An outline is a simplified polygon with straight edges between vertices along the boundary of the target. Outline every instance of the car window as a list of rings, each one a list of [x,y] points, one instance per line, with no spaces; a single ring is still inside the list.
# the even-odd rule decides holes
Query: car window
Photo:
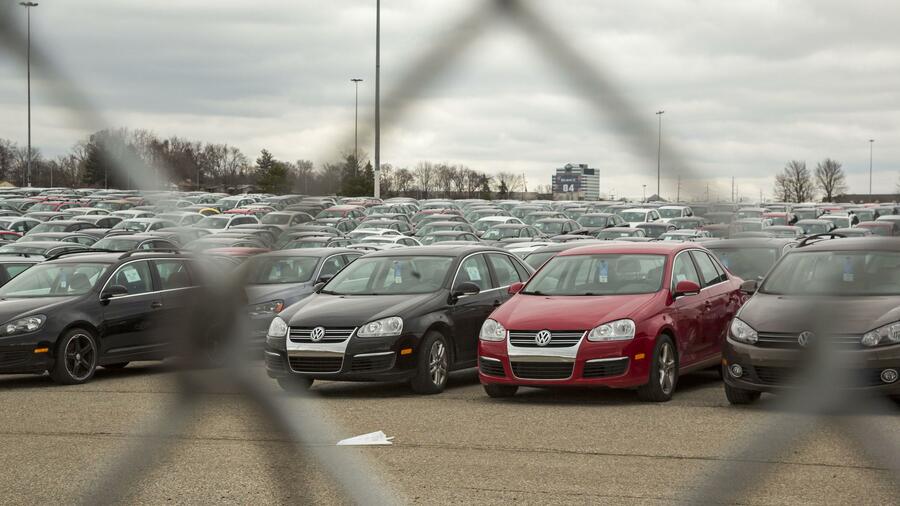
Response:
[[[187,267],[184,262],[175,260],[159,260],[154,263],[160,282],[161,289],[165,290],[191,287],[191,279]]]
[[[0,285],[4,284],[24,271],[34,264],[3,264],[0,268]]]
[[[673,291],[678,282],[687,280],[695,282],[698,286],[702,286],[699,276],[689,254],[681,254],[676,257],[673,267],[672,284]]]
[[[329,276],[333,276],[345,266],[346,264],[342,255],[335,255],[325,260],[321,269],[319,276],[322,277]]]
[[[492,253],[487,255],[489,261],[493,269],[496,276],[496,283],[493,287],[503,287],[511,285],[513,283],[521,281],[518,273],[515,267],[509,257],[501,254]]]
[[[115,272],[106,286],[118,285],[123,286],[128,290],[129,295],[145,293],[152,291],[152,282],[148,262],[146,261],[140,261],[127,264],[123,266]]]
[[[721,280],[719,273],[715,267],[713,262],[706,253],[699,251],[692,251],[691,254],[694,258],[700,270],[701,277],[703,281],[703,286],[710,286],[719,283]]]
[[[455,286],[456,287],[463,283],[469,282],[478,286],[481,291],[492,289],[489,271],[483,254],[476,254],[463,261],[460,266],[456,277]]]

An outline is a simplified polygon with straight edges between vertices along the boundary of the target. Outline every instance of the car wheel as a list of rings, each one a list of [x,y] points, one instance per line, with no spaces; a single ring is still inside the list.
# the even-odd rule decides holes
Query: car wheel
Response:
[[[637,392],[640,400],[647,402],[666,402],[670,400],[675,390],[678,378],[678,366],[677,355],[673,341],[667,335],[661,335],[656,338],[656,343],[653,354],[648,383],[638,388]]]
[[[96,341],[90,332],[82,329],[72,329],[62,336],[58,343],[55,363],[49,373],[54,382],[62,384],[79,384],[90,380],[96,371],[98,356]]]
[[[416,374],[411,382],[413,391],[420,394],[435,394],[443,391],[447,382],[449,370],[449,351],[446,338],[439,332],[431,331],[426,334],[422,342],[417,362]]]
[[[114,370],[124,369],[130,362],[125,361],[127,362],[123,362],[108,364],[104,364],[102,367],[106,369],[116,369]]]
[[[492,398],[506,398],[514,396],[517,393],[518,387],[517,385],[489,384],[483,384],[483,387],[488,396]]]
[[[292,375],[290,376],[277,378],[277,381],[281,388],[285,391],[293,393],[300,393],[308,391],[314,381],[313,379],[301,376]]]
[[[731,386],[725,382],[724,386],[726,398],[731,405],[743,405],[750,404],[759,399],[761,395],[761,392],[743,389]]]

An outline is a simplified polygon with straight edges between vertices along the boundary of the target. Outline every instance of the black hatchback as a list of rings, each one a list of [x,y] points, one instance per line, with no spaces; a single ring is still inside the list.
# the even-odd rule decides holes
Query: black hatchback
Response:
[[[314,294],[283,310],[271,323],[267,337],[266,364],[268,374],[287,390],[306,389],[316,379],[359,381],[386,381],[409,380],[414,391],[425,394],[438,393],[444,389],[450,370],[475,367],[479,329],[491,312],[509,298],[508,286],[528,279],[533,270],[508,251],[477,245],[448,245],[393,249],[368,254],[351,263]]]
[[[174,336],[185,335],[184,322],[189,318],[198,278],[188,258],[177,254],[128,252],[124,254],[94,253],[72,254],[31,267],[0,288],[0,333],[0,373],[48,373],[55,382],[66,384],[82,383],[91,379],[97,367],[122,368],[132,361],[163,359],[173,354]]]

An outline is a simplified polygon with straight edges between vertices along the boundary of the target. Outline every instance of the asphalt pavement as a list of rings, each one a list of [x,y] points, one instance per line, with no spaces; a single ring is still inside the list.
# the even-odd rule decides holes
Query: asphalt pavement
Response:
[[[738,462],[748,463],[749,473],[732,477],[735,484],[751,481],[750,493],[738,498],[741,504],[897,504],[890,472],[868,458],[847,439],[839,419],[786,414],[770,395],[751,407],[729,407],[716,373],[706,372],[683,377],[671,403],[642,404],[631,391],[522,389],[513,399],[493,400],[484,394],[473,371],[453,374],[447,392],[434,396],[415,396],[403,385],[321,382],[314,385],[315,400],[298,399],[280,391],[272,381],[271,394],[288,403],[312,403],[324,413],[336,439],[381,430],[394,438],[392,446],[339,449],[364,456],[371,475],[397,492],[397,502],[421,504],[670,504],[687,502],[716,468]],[[241,394],[226,386],[196,400],[193,422],[169,437],[157,438],[152,429],[179,397],[175,370],[166,364],[133,364],[122,371],[99,371],[93,383],[68,387],[54,386],[46,376],[0,376],[0,504],[56,504],[89,503],[104,474],[121,468],[121,456],[134,444],[169,448],[158,455],[148,451],[148,461],[124,502],[131,504],[215,504],[345,503],[331,477],[309,456],[298,455]],[[805,436],[775,455],[750,459],[732,451],[775,417],[806,426]],[[860,414],[900,439],[899,409],[890,415]],[[256,364],[252,373],[264,377],[261,365]],[[333,446],[331,440],[312,444]]]

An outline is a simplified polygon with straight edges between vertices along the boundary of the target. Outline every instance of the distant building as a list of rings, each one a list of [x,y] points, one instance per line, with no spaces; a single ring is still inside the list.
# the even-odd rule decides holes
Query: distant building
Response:
[[[552,188],[554,199],[561,200],[589,200],[594,201],[599,200],[600,194],[599,174],[597,169],[588,167],[588,164],[575,164],[569,163],[562,167],[556,169],[556,173],[552,177]]]

